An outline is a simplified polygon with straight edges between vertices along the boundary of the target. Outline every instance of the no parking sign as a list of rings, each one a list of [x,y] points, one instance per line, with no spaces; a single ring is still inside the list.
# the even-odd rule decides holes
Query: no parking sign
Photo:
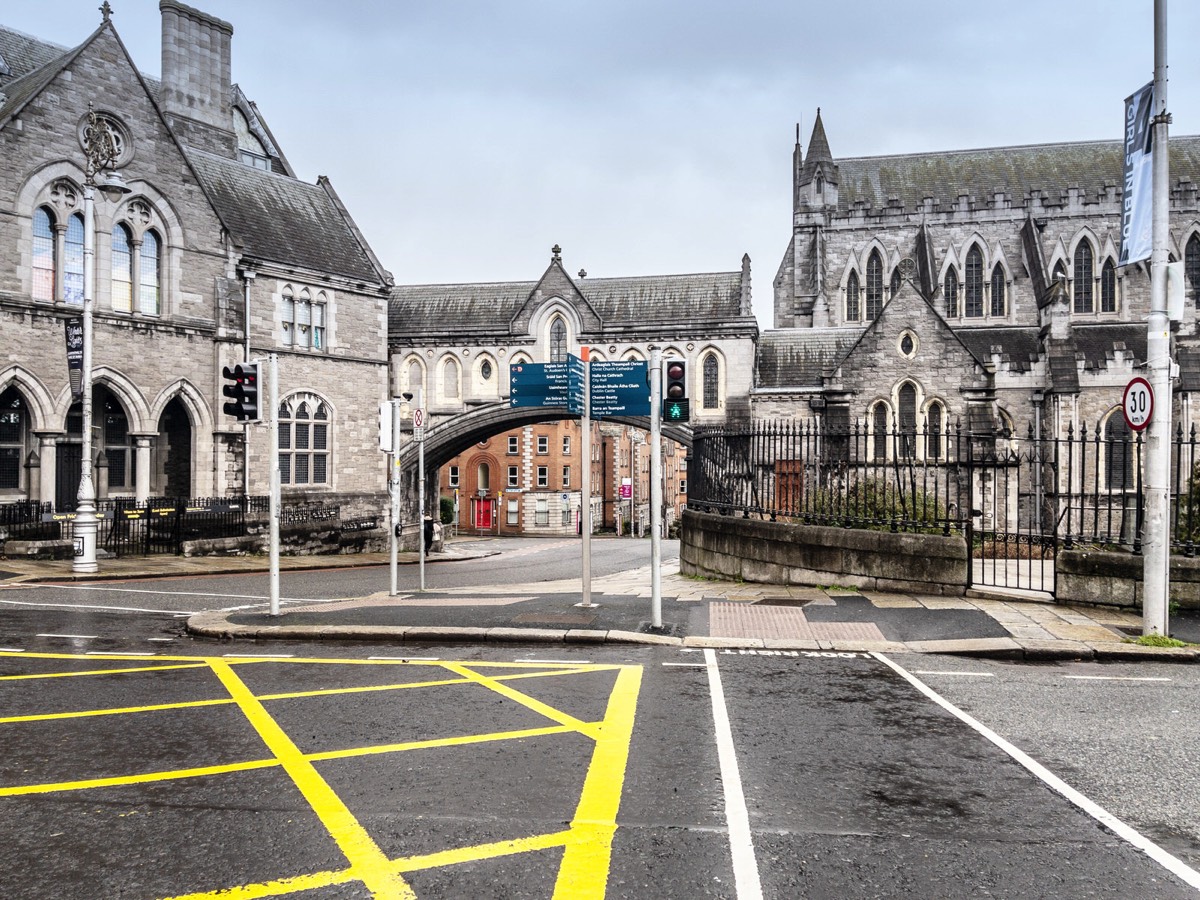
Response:
[[[1152,387],[1144,377],[1134,377],[1126,387],[1123,399],[1123,412],[1126,422],[1132,430],[1140,432],[1147,427],[1152,417],[1154,401]]]

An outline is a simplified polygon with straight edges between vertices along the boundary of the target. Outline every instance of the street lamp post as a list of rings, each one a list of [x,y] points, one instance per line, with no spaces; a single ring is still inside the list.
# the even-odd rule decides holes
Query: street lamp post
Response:
[[[75,548],[72,568],[74,572],[89,573],[97,571],[97,540],[96,489],[93,476],[93,408],[92,385],[95,224],[94,191],[98,187],[111,199],[117,199],[130,190],[112,169],[120,152],[109,130],[100,120],[89,103],[88,123],[84,131],[85,177],[83,188],[84,221],[82,330],[83,338],[81,382],[82,444],[81,469],[74,529]]]

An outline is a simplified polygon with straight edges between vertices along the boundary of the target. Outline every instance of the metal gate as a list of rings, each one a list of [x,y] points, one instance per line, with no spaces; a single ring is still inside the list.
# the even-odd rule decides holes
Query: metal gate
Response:
[[[970,501],[965,530],[970,556],[968,587],[1005,589],[1054,595],[1055,589],[1055,559],[1059,543],[1055,496],[1057,460],[1053,445],[1043,441],[1030,440],[1020,445],[1014,440],[1000,452],[980,454],[968,443],[967,479]]]
[[[181,553],[183,541],[201,538],[237,537],[245,533],[245,503],[241,501],[201,500],[154,500],[143,503],[125,499],[101,502],[98,538],[98,545],[116,557]]]

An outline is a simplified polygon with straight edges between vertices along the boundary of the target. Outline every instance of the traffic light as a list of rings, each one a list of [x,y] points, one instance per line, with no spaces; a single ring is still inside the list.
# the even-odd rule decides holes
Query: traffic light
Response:
[[[259,389],[259,364],[253,363],[223,367],[223,377],[232,383],[223,386],[222,393],[231,400],[224,403],[222,411],[244,423],[261,422],[261,403]]]
[[[686,422],[690,420],[690,404],[686,361],[679,359],[669,359],[664,361],[664,375],[662,409],[662,421],[669,423]]]

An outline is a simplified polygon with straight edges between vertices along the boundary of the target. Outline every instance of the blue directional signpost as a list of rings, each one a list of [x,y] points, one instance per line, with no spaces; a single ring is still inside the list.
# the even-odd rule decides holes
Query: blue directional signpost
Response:
[[[510,366],[510,407],[566,407],[570,413],[578,415],[583,414],[584,382],[584,363],[576,356],[570,355],[566,363],[520,363]]]
[[[647,362],[640,360],[594,362],[590,371],[590,414],[593,419],[618,415],[631,416],[649,416],[651,411]]]

